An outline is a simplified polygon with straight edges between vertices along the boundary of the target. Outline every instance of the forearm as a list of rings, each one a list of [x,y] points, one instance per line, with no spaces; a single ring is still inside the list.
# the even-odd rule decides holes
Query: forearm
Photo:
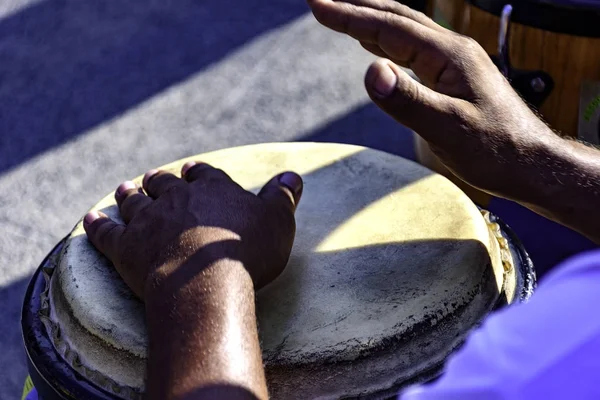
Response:
[[[558,137],[549,130],[538,135],[534,141],[518,154],[515,160],[507,160],[507,165],[511,165],[504,188],[497,195],[516,201],[537,213],[579,232],[595,242],[600,244],[600,214],[596,211],[600,201],[600,151],[575,141]]]
[[[211,398],[254,399],[267,399],[267,393],[255,318],[254,291],[252,281],[241,263],[233,261],[220,261],[205,269],[181,288],[161,287],[162,294],[149,296],[147,300],[149,339],[149,358],[146,391],[146,399],[206,399]]]

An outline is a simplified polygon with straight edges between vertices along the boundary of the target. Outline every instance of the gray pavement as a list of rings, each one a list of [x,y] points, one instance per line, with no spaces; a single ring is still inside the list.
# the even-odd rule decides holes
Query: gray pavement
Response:
[[[182,157],[216,149],[259,142],[306,140],[357,143],[412,157],[412,143],[409,133],[370,104],[363,87],[364,70],[374,58],[348,38],[320,27],[312,18],[303,0],[209,0],[197,1],[133,0],[123,1],[95,0],[2,0],[0,8],[0,204],[0,399],[18,399],[26,371],[20,336],[19,317],[22,298],[29,276],[50,249],[64,236],[89,207],[123,180]]]

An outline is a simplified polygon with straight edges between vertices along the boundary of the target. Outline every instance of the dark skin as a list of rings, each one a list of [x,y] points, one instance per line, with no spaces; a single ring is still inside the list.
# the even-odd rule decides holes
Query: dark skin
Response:
[[[126,225],[118,225],[102,214],[89,213],[84,220],[84,227],[92,243],[111,260],[127,284],[146,304],[149,338],[149,354],[146,399],[224,398],[239,399],[268,399],[255,319],[254,290],[273,280],[284,268],[289,258],[295,231],[294,213],[302,192],[302,179],[294,173],[286,173],[275,177],[266,184],[258,195],[245,191],[223,172],[206,164],[185,164],[182,170],[183,179],[162,171],[150,171],[144,176],[143,191],[131,182],[122,183],[114,194]]]
[[[366,73],[365,84],[372,101],[399,122],[414,130],[425,140],[447,168],[463,181],[490,194],[515,201],[546,217],[578,231],[595,242],[600,244],[600,217],[593,211],[600,198],[600,162],[597,150],[559,137],[531,111],[497,69],[481,46],[472,39],[443,28],[424,15],[391,0],[307,0],[315,16],[323,25],[357,39],[363,47],[375,54],[386,58],[375,62]],[[411,68],[423,83],[414,82],[399,66]],[[391,77],[388,82],[380,78]]]
[[[92,243],[113,262],[124,280],[146,303],[150,343],[146,399],[264,399],[268,397],[255,320],[254,290],[270,282],[283,270],[290,254],[295,230],[294,213],[303,188],[300,177],[290,172],[272,179],[258,197],[245,191],[223,172],[203,164],[183,167],[183,180],[164,172],[150,171],[144,179],[143,191],[127,181],[117,189],[116,198],[126,225],[118,225],[101,214],[89,213],[83,224]],[[442,28],[421,14],[390,0],[311,0],[307,1],[321,24],[356,38],[368,51],[387,59],[375,61],[366,74],[365,85],[372,100],[396,120],[418,132],[453,173],[466,182],[486,192],[518,202],[547,217],[572,228],[600,243],[598,215],[593,208],[600,195],[600,160],[597,150],[558,137],[524,104],[476,42]],[[414,82],[399,66],[410,67],[423,83]]]

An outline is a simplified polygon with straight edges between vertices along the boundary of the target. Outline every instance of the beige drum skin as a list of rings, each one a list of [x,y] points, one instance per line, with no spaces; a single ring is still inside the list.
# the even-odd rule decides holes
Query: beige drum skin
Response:
[[[428,380],[438,373],[444,360],[499,301],[511,302],[515,297],[515,270],[507,244],[497,226],[489,221],[468,197],[449,180],[413,162],[389,154],[357,146],[320,143],[276,143],[233,148],[195,156],[161,167],[178,175],[182,165],[192,158],[221,168],[246,189],[256,193],[272,176],[289,169],[300,173],[305,181],[303,197],[296,214],[297,234],[290,261],[283,274],[257,294],[258,325],[270,392],[273,399],[335,399],[362,396],[373,399],[388,396],[409,382]],[[87,380],[120,398],[139,399],[144,388],[147,337],[143,304],[130,292],[108,261],[88,242],[80,221],[66,240],[54,268],[46,295],[45,325],[52,334],[53,345],[63,358]],[[120,221],[112,192],[93,207]]]

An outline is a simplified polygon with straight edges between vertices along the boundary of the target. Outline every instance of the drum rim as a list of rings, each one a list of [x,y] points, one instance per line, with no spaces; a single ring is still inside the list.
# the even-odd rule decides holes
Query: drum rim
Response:
[[[50,265],[51,259],[59,254],[66,240],[66,236],[48,254],[34,273],[28,285],[24,298],[21,315],[21,333],[27,359],[28,370],[36,389],[41,397],[46,400],[74,400],[84,398],[91,400],[119,400],[121,399],[98,387],[71,367],[55,349],[43,323],[38,315],[42,306],[39,303],[41,294],[47,285],[43,270]]]
[[[537,276],[533,262],[530,257],[523,244],[512,228],[494,213],[486,210],[489,214],[490,221],[498,224],[503,236],[507,239],[513,260],[513,264],[517,271],[516,275],[517,281],[515,287],[516,297],[513,302],[525,303],[528,302],[536,288],[537,284]],[[498,303],[496,307],[500,307],[502,304]]]
[[[38,316],[41,306],[38,300],[47,284],[43,269],[50,266],[51,259],[59,254],[68,236],[60,241],[47,255],[33,274],[24,297],[21,318],[22,337],[27,357],[28,369],[36,389],[45,400],[67,400],[83,398],[94,400],[120,400],[120,398],[100,388],[88,379],[81,375],[67,363],[54,347],[43,323]],[[535,290],[536,284],[536,276],[533,264],[521,241],[510,227],[494,214],[489,212],[490,221],[498,224],[504,237],[508,240],[515,267],[517,268],[516,297],[512,303],[527,302]],[[417,382],[430,381],[436,379],[443,371],[443,364],[422,372],[410,381]],[[506,299],[500,296],[493,309],[506,306]],[[60,387],[64,388],[62,394],[57,391]],[[29,336],[24,332],[30,332]],[[483,315],[481,322],[485,319]]]
[[[551,3],[547,1],[533,0],[465,0],[471,5],[496,16],[500,16],[505,5],[510,4],[514,7],[510,18],[513,22],[551,32],[583,37],[600,38],[600,6],[594,7],[588,3],[580,5]]]

